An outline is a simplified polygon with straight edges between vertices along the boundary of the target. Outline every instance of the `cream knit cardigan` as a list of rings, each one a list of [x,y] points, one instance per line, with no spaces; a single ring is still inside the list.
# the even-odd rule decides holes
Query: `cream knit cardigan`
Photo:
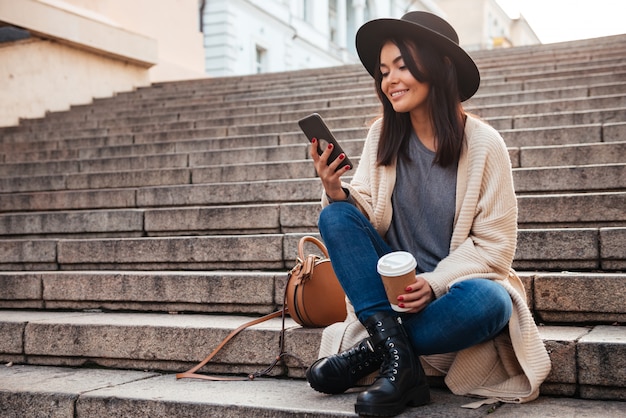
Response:
[[[443,296],[455,282],[472,278],[487,278],[499,282],[510,294],[514,308],[507,330],[494,339],[455,353],[422,356],[422,362],[428,375],[446,375],[445,382],[452,392],[459,395],[473,395],[501,400],[507,402],[525,402],[535,399],[539,393],[539,387],[550,371],[550,360],[528,307],[523,284],[511,268],[516,246],[517,232],[517,202],[514,190],[509,156],[504,142],[496,130],[473,116],[468,116],[465,129],[466,141],[458,164],[456,196],[456,209],[449,255],[439,263],[435,270],[421,275],[428,281],[437,297]],[[383,237],[386,233],[392,220],[391,196],[394,188],[396,172],[395,166],[378,166],[376,162],[378,145],[382,123],[380,118],[370,128],[358,167],[350,184],[344,184],[360,209]],[[331,325],[324,331],[320,351],[322,357],[347,349],[368,335],[349,304],[349,313],[345,322]],[[324,193],[322,200],[323,206],[329,203]]]

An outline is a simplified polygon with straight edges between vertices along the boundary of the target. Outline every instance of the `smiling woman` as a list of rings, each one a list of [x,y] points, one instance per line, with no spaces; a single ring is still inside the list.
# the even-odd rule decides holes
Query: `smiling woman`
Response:
[[[380,88],[392,105],[394,110],[399,113],[410,113],[412,119],[415,119],[417,123],[429,119],[430,115],[427,102],[430,87],[428,82],[424,81],[420,81],[414,77],[405,64],[401,51],[395,43],[389,41],[381,48],[380,71],[382,80]],[[417,135],[423,140],[429,141],[427,147],[435,152],[433,132],[423,132],[424,135]],[[428,124],[419,124],[419,126],[429,127]],[[413,56],[415,62],[419,61],[417,56]],[[418,69],[421,66],[417,64]]]
[[[520,279],[511,268],[517,237],[517,207],[508,152],[501,136],[485,122],[465,112],[461,103],[474,95],[480,83],[479,69],[469,55],[459,46],[456,31],[443,19],[427,12],[411,12],[399,19],[378,19],[365,23],[356,34],[356,48],[362,63],[372,77],[384,113],[370,128],[356,172],[350,183],[340,181],[345,170],[336,171],[337,159],[329,164],[330,148],[318,156],[316,144],[309,151],[324,188],[318,225],[334,269],[350,303],[346,322],[324,333],[321,347],[338,347],[338,352],[320,352],[320,358],[305,373],[312,389],[329,394],[342,393],[378,370],[374,383],[356,397],[355,411],[362,415],[393,416],[402,412],[407,405],[418,406],[429,402],[430,395],[421,361],[447,374],[446,383],[454,393],[493,397],[510,402],[523,402],[537,398],[540,384],[550,371],[550,361],[525,300]],[[378,259],[397,250],[410,253],[417,261],[413,281],[393,301],[404,313],[398,314],[392,307],[377,269]]]

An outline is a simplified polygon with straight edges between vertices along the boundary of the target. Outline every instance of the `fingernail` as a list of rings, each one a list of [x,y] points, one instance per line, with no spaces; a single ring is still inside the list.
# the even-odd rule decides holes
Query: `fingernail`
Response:
[[[318,140],[316,138],[312,138],[311,142],[314,143]]]
[[[347,165],[345,166],[344,167],[344,168],[346,171],[351,169],[351,166]]]
[[[333,147],[332,143],[331,145],[330,143],[328,146],[328,149],[332,149]]]
[[[340,160],[342,160],[346,157],[345,156],[344,154],[340,154],[339,157]]]
[[[413,291],[411,287],[410,286],[406,288],[405,291],[408,292],[412,292]]]
[[[400,303],[399,302],[398,307],[403,308],[405,307],[404,303]]]
[[[401,295],[397,297],[398,302],[399,301],[403,301],[404,299],[402,295]]]

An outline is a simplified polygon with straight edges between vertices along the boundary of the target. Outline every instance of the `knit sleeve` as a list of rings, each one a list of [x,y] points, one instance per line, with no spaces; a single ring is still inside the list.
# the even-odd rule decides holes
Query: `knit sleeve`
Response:
[[[377,194],[375,187],[377,187],[376,161],[377,157],[378,140],[380,135],[381,120],[379,119],[371,126],[365,141],[360,159],[352,179],[350,183],[342,182],[342,187],[346,188],[349,192],[350,197],[362,213],[375,225],[374,208],[375,204],[374,200]],[[322,200],[323,207],[331,203],[330,202],[324,193]]]

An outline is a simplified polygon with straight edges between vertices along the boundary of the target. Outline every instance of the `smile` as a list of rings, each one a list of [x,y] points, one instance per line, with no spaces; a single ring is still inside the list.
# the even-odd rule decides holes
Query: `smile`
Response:
[[[402,90],[400,91],[396,91],[391,93],[391,97],[396,97],[404,94],[409,90]]]

